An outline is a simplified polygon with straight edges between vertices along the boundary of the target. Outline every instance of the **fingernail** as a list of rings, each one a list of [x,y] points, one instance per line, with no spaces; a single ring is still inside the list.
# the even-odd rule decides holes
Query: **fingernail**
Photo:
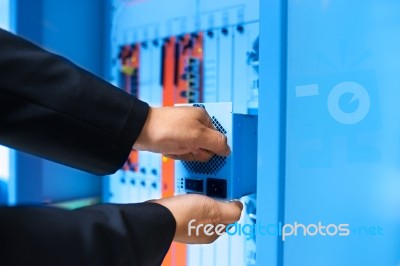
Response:
[[[229,155],[231,152],[231,150],[229,146],[228,145],[228,149],[226,155]]]
[[[235,204],[238,204],[242,211],[243,209],[243,203],[239,200],[232,200],[231,202]]]

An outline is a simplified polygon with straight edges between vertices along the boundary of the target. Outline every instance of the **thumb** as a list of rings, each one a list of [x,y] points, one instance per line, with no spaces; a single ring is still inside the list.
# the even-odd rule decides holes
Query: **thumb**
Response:
[[[243,208],[243,204],[239,201],[232,201],[230,202],[220,202],[221,206],[221,221],[226,224],[234,223],[240,219],[242,210]]]

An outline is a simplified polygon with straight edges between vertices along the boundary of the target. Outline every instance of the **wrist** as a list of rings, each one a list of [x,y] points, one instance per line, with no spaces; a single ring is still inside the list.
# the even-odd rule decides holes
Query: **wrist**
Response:
[[[148,143],[149,129],[151,121],[154,115],[154,108],[150,107],[149,108],[146,120],[139,135],[134,144],[132,148],[133,149],[141,151],[145,151],[148,150]]]

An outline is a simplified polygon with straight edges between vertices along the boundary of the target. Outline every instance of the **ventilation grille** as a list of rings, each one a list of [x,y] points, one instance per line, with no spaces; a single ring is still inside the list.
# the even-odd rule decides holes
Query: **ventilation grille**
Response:
[[[227,132],[222,126],[217,119],[213,116],[212,118],[212,122],[214,126],[217,130],[225,135]]]
[[[213,155],[209,161],[205,162],[190,162],[182,161],[182,162],[184,166],[189,172],[199,174],[213,175],[217,173],[225,166],[226,162],[226,157],[215,155]],[[212,122],[215,128],[220,132],[224,134],[228,133],[227,132],[222,126],[217,119],[213,116],[212,118]]]

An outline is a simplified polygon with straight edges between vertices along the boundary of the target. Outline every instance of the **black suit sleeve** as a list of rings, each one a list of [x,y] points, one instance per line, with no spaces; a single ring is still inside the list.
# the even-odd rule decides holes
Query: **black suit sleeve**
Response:
[[[160,205],[153,203],[142,203],[140,204],[114,205],[101,205],[83,208],[73,211],[69,211],[40,207],[30,207],[0,208],[0,255],[1,265],[8,266],[34,265],[49,266],[160,266],[175,233],[175,221],[169,210]]]
[[[59,56],[49,53],[22,39],[0,29],[0,144],[30,153],[86,171],[101,175],[113,173],[123,165],[146,120],[149,108],[146,104],[103,81]],[[0,257],[1,265],[56,265],[75,266],[160,265],[174,236],[176,223],[173,216],[167,208],[154,203],[120,205],[99,205],[71,211],[40,207],[0,208]]]
[[[113,173],[121,167],[128,156],[135,141],[139,135],[147,117],[149,106],[144,103],[80,68],[63,58],[45,51],[29,42],[0,29],[0,144],[95,174],[102,175]]]

